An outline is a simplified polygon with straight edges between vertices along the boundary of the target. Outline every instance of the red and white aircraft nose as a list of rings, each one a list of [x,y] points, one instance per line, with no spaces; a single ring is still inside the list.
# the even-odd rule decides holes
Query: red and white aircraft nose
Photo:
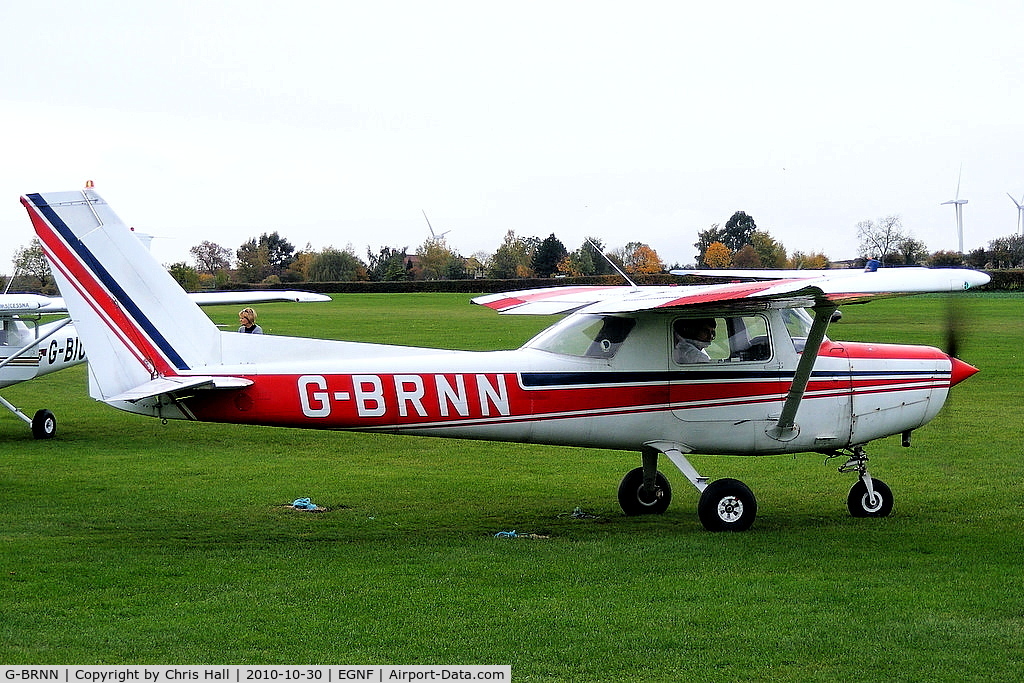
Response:
[[[950,359],[952,364],[951,373],[951,378],[950,387],[954,386],[970,377],[979,371],[978,369],[965,362],[951,356]]]

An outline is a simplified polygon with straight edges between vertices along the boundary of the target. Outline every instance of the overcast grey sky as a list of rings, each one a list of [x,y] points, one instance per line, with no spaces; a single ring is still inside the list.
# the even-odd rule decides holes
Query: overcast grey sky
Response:
[[[234,250],[245,240],[276,229],[296,247],[352,246],[364,258],[367,246],[417,247],[429,234],[420,209],[462,254],[495,250],[509,228],[524,236],[556,234],[571,251],[590,235],[615,248],[635,239],[651,244],[667,263],[692,263],[697,233],[743,209],[790,251],[822,251],[835,260],[856,256],[856,222],[894,214],[933,251],[957,246],[953,207],[939,204],[954,197],[961,163],[966,250],[1015,231],[1017,211],[1006,193],[1024,197],[1024,2],[995,0],[861,1],[856,3],[752,2],[344,2],[44,0],[4,4],[0,12],[0,119],[3,123],[0,175],[0,272],[10,272],[11,254],[33,237],[19,194],[80,188],[90,178],[126,223],[159,236],[152,249],[163,263],[189,259],[188,249],[206,238]]]

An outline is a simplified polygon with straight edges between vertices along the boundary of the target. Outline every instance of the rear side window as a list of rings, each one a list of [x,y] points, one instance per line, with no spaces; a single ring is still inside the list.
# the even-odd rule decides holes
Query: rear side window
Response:
[[[528,347],[565,355],[611,359],[619,349],[635,326],[637,321],[633,318],[612,316],[587,315],[568,318],[562,323],[544,332],[529,343]]]

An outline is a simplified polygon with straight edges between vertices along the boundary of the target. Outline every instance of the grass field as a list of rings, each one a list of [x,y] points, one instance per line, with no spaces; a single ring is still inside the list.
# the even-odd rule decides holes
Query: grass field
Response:
[[[702,474],[743,479],[759,498],[759,518],[746,534],[704,532],[695,514],[697,493],[674,468],[664,470],[674,485],[673,505],[662,517],[623,517],[615,499],[619,479],[640,457],[624,452],[159,421],[121,413],[87,398],[83,366],[3,392],[25,411],[51,407],[60,422],[57,440],[37,443],[19,420],[0,418],[0,663],[327,664],[511,664],[515,681],[822,681],[1021,680],[1024,676],[1024,502],[1020,453],[1024,426],[1020,410],[1024,324],[1022,297],[978,294],[960,297],[968,328],[959,355],[983,371],[957,388],[938,419],[914,435],[914,448],[902,449],[897,437],[870,445],[872,473],[893,487],[895,512],[885,519],[854,519],[846,513],[845,497],[854,480],[817,455],[760,458],[694,457]],[[261,305],[260,320],[267,332],[474,349],[514,348],[549,322],[524,316],[498,316],[458,295],[338,295],[330,305]],[[925,296],[848,307],[829,335],[835,339],[942,344],[945,299]],[[297,512],[283,505],[305,495],[329,511]],[[210,311],[215,322],[235,326],[234,307]],[[495,539],[495,532],[513,530],[545,538]]]

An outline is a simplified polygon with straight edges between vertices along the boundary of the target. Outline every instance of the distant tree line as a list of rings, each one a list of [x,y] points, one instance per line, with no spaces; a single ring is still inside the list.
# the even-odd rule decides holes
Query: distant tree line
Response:
[[[544,239],[520,236],[510,229],[493,255],[481,252],[465,258],[441,236],[432,236],[411,253],[407,247],[385,246],[376,251],[368,248],[364,260],[351,247],[297,250],[277,233],[265,233],[246,242],[235,251],[206,240],[189,249],[194,263],[172,263],[167,269],[187,288],[222,287],[230,283],[288,284],[306,282],[449,280],[484,278],[501,279],[542,278],[614,274],[617,269],[627,273],[663,273],[665,267],[655,250],[645,243],[631,242],[618,249],[607,250],[599,238],[589,238],[571,253],[553,233]]]
[[[858,266],[872,256],[887,266],[922,265],[940,267],[968,267],[991,270],[1024,268],[1024,236],[1012,235],[991,240],[988,245],[965,254],[948,251],[928,252],[926,245],[903,227],[900,215],[861,221],[855,227],[859,245],[857,258],[834,265],[824,253],[796,251],[788,253],[784,245],[756,225],[754,218],[743,211],[737,211],[722,225],[717,223],[697,233],[693,264],[666,266],[652,246],[636,240],[617,248],[608,248],[600,238],[588,237],[572,252],[553,233],[545,238],[521,236],[509,229],[494,253],[479,252],[465,258],[441,236],[432,236],[410,253],[408,246],[385,246],[375,251],[368,247],[362,258],[350,244],[342,249],[331,246],[317,250],[308,245],[299,251],[276,231],[249,239],[235,250],[206,240],[190,248],[192,263],[176,262],[166,268],[187,289],[220,289],[232,284],[286,285],[307,282],[395,282],[416,280],[505,279],[599,276],[616,274],[655,274],[678,268],[788,268],[821,269],[835,265]],[[27,245],[18,249],[13,262],[16,274],[23,278],[20,288],[57,293],[39,241],[35,238]]]

